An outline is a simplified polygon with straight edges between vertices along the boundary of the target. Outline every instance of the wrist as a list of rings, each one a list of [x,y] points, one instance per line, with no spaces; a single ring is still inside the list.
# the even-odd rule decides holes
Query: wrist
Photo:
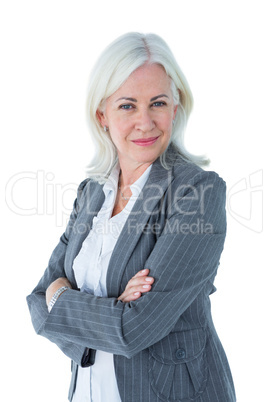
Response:
[[[50,313],[54,305],[58,299],[61,295],[63,293],[67,290],[71,288],[68,286],[63,286],[61,287],[55,292],[50,301],[48,304],[48,312]]]

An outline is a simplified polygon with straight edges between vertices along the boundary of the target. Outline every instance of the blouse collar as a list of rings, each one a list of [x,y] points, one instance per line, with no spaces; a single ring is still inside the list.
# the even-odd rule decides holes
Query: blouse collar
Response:
[[[112,170],[104,186],[103,185],[103,189],[105,196],[106,199],[110,191],[114,192],[116,194],[118,187],[118,183],[120,171],[120,168],[119,161]],[[136,198],[138,197],[148,178],[152,167],[152,165],[150,165],[140,177],[132,184],[130,186],[131,191],[133,196]]]

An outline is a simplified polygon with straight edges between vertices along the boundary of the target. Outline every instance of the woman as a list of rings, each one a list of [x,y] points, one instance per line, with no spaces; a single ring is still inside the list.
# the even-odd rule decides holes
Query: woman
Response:
[[[231,373],[225,354],[212,322],[209,295],[215,291],[213,284],[224,243],[226,229],[225,206],[225,183],[216,173],[203,170],[200,165],[208,163],[205,159],[194,157],[185,150],[183,143],[183,132],[192,108],[192,96],[187,82],[165,42],[159,36],[131,33],[119,38],[107,48],[98,61],[91,77],[87,109],[90,128],[95,143],[96,155],[88,170],[90,178],[81,183],[67,228],[51,257],[48,267],[36,288],[27,298],[35,331],[57,344],[72,361],[72,378],[69,395],[69,401],[155,402],[166,401],[230,402],[236,400]]]

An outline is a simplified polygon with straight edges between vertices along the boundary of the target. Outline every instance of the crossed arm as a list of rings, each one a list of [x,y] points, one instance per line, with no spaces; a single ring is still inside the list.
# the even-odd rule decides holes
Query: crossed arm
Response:
[[[49,315],[46,306],[58,288],[71,284],[65,282],[64,259],[70,231],[76,214],[74,209],[71,223],[67,229],[51,259],[49,266],[37,287],[27,298],[35,331],[57,344],[64,353],[79,364],[86,348],[101,350],[129,357],[157,342],[169,333],[180,316],[186,310],[209,281],[214,280],[225,237],[225,185],[214,174],[202,173],[192,180],[192,189],[208,188],[204,206],[196,195],[187,193],[172,206],[167,224],[164,229],[149,257],[144,263],[145,271],[139,271],[128,283],[123,293],[117,298],[100,298],[70,289],[61,295]],[[174,222],[179,222],[182,229],[201,218],[203,222],[210,222],[213,229],[213,233],[186,233],[172,230]],[[152,276],[151,282],[145,280],[149,275],[149,269]],[[149,288],[142,287],[149,283]],[[127,302],[138,300],[133,304]],[[193,216],[192,211],[198,211]],[[145,292],[145,297],[139,297]]]
[[[126,287],[124,292],[117,299],[125,303],[136,300],[143,294],[151,290],[151,286],[154,282],[154,278],[148,276],[149,274],[149,269],[145,269],[138,272],[128,283]],[[52,282],[48,288],[46,292],[46,300],[47,306],[51,299],[58,289],[65,286],[72,288],[70,283],[67,278],[61,277]]]

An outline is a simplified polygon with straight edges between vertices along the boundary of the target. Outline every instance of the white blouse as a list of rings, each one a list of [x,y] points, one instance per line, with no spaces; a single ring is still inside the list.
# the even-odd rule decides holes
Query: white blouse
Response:
[[[105,200],[99,213],[94,217],[91,231],[83,243],[82,247],[73,264],[73,268],[77,284],[81,291],[101,297],[107,297],[106,279],[109,262],[114,248],[118,238],[131,210],[145,183],[149,175],[151,169],[151,165],[137,181],[130,186],[132,195],[124,209],[118,214],[112,217],[112,213],[117,193],[120,168],[119,163],[112,171],[108,179],[103,188],[105,196]],[[72,402],[121,402],[116,380],[113,359],[113,354],[98,350],[96,353],[95,362],[93,366],[86,368],[79,367],[75,392],[73,397]],[[137,270],[141,268],[137,266]]]

